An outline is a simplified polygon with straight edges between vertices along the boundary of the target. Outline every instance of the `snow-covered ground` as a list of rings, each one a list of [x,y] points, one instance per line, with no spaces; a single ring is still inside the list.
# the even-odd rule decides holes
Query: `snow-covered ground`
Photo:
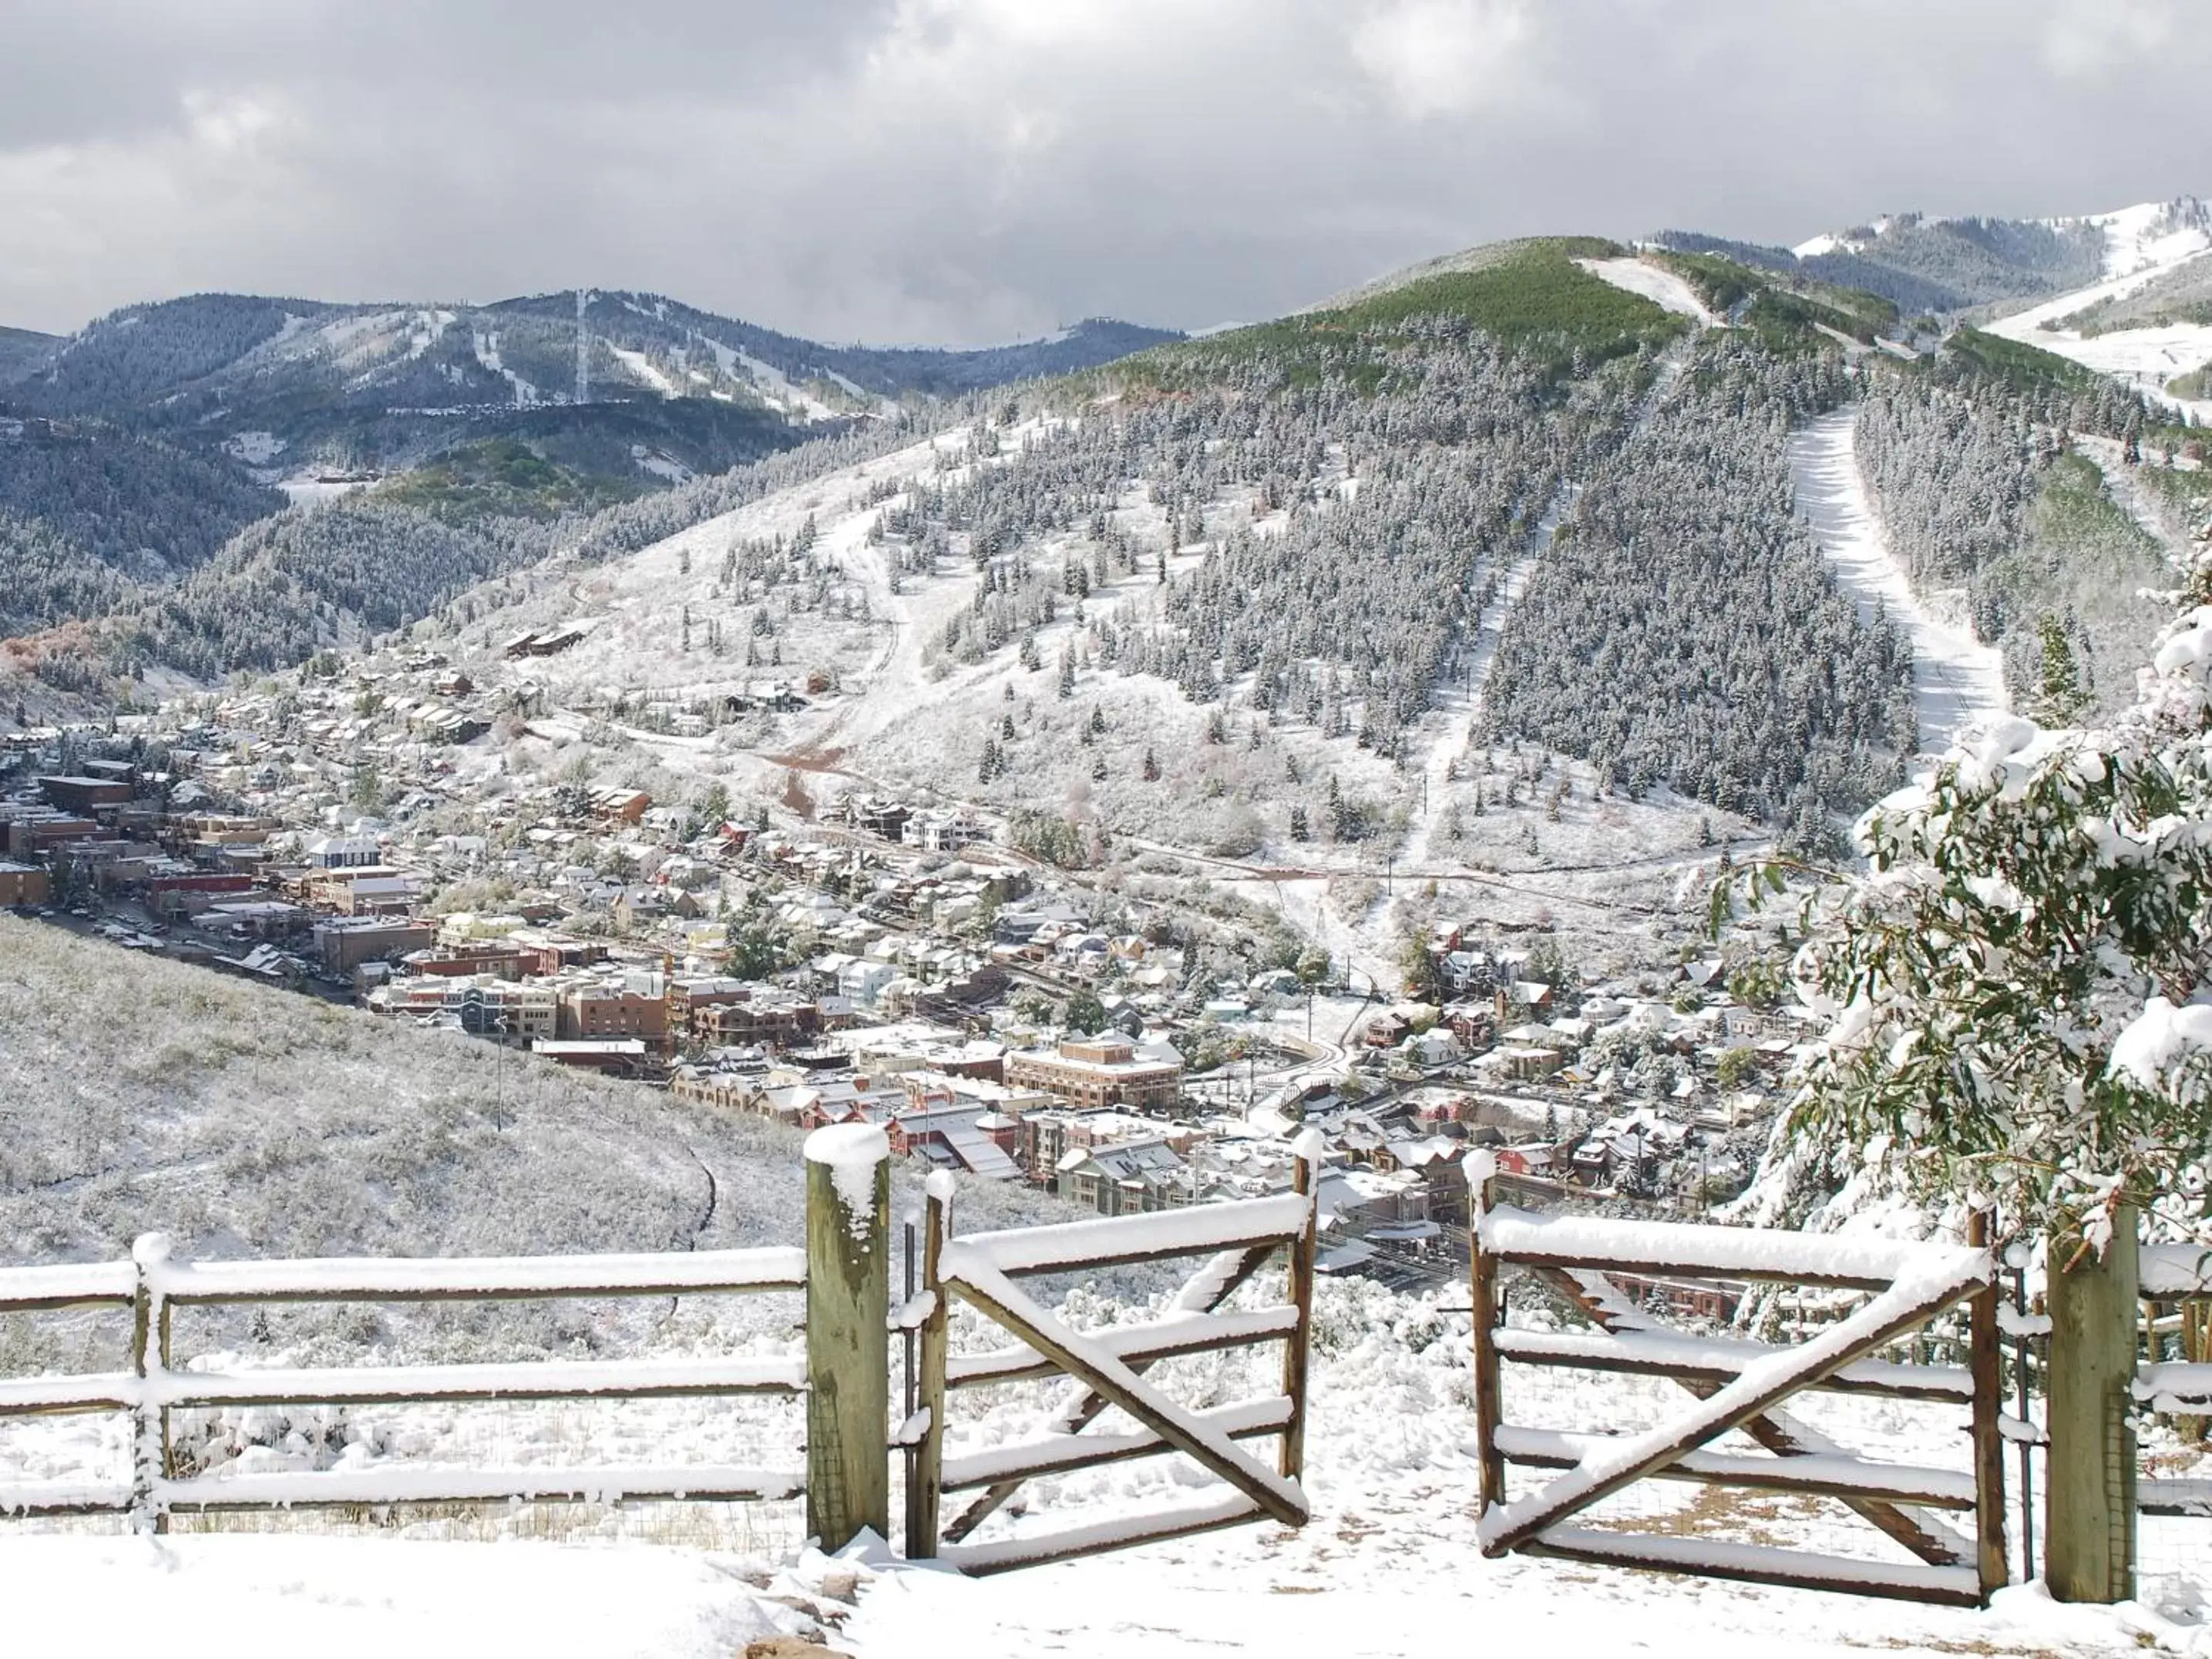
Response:
[[[1471,724],[1482,708],[1484,693],[1508,616],[1520,599],[1577,491],[1572,484],[1564,485],[1539,522],[1527,551],[1509,570],[1495,600],[1484,609],[1463,678],[1455,676],[1432,692],[1433,720],[1439,727],[1422,760],[1423,808],[1402,848],[1401,858],[1411,868],[1425,868],[1434,860],[1433,832],[1467,754]]]
[[[1160,1562],[1164,1551],[976,1581],[915,1571],[884,1575],[870,1586],[847,1634],[861,1659],[1138,1659],[1139,1656],[1203,1654],[1215,1659],[1327,1654],[1333,1659],[1389,1659],[1471,1651],[1533,1654],[1691,1656],[1697,1659],[1755,1659],[1888,1651],[1912,1659],[1963,1653],[1985,1656],[2123,1655],[2193,1637],[2145,1611],[2059,1607],[2033,1587],[2006,1591],[1987,1613],[1948,1613],[1812,1593],[1657,1581],[1538,1561],[1483,1561],[1469,1549],[1378,1556],[1346,1582],[1324,1586],[1256,1559],[1218,1572],[1193,1561]]]
[[[1625,257],[1607,259],[1579,258],[1574,262],[1587,271],[1615,286],[1651,300],[1669,312],[1692,318],[1708,326],[1721,321],[1705,305],[1688,283],[1672,272],[1638,258]]]
[[[1797,507],[1826,551],[1841,586],[1857,600],[1863,616],[1871,617],[1879,605],[1908,632],[1914,653],[1915,695],[1923,751],[1941,755],[1965,734],[2006,708],[2001,653],[1978,641],[1964,623],[1939,619],[1932,605],[1913,592],[1904,568],[1887,545],[1856,464],[1854,410],[1848,408],[1819,417],[1791,434],[1790,453]]]
[[[2190,197],[2167,202],[2149,202],[2089,216],[2079,222],[2098,228],[2106,237],[2105,272],[2108,279],[2159,273],[2212,247],[2212,223],[2203,203]]]
[[[288,447],[285,441],[265,430],[251,430],[234,434],[221,446],[227,454],[249,466],[266,466]]]
[[[2070,330],[2013,336],[2112,377],[2161,404],[2189,413],[2198,423],[2212,422],[2212,398],[2186,398],[2167,391],[2167,383],[2179,375],[2212,366],[2212,325],[2173,324],[2160,326],[2122,330],[2086,337]]]
[[[250,1535],[141,1538],[13,1536],[0,1543],[0,1601],[9,1651],[93,1658],[159,1653],[167,1659],[483,1659],[520,1653],[548,1659],[732,1659],[752,1640],[806,1631],[811,1621],[794,1609],[768,1600],[737,1577],[734,1560],[644,1545],[587,1548],[545,1544],[440,1544],[372,1537]]]
[[[301,475],[279,480],[274,487],[283,491],[292,506],[313,505],[333,500],[367,488],[375,480],[370,479],[327,481],[312,475]]]
[[[758,358],[741,352],[732,354],[767,400],[789,415],[811,422],[833,418],[837,412],[817,397],[797,386],[784,372]]]

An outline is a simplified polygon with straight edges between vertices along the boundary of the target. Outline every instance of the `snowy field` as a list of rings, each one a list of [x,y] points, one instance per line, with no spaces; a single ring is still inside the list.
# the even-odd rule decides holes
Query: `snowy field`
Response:
[[[477,1659],[526,1654],[539,1659],[731,1659],[753,1640],[806,1630],[805,1615],[753,1593],[730,1559],[641,1544],[605,1548],[441,1544],[387,1539],[240,1535],[149,1540],[52,1536],[10,1538],[0,1543],[0,1601],[9,1651],[93,1659],[161,1653],[167,1659]]]
[[[1845,591],[1854,595],[1865,618],[1881,607],[1908,632],[1914,653],[1915,696],[1923,753],[1939,756],[2005,707],[2002,653],[1975,640],[1967,625],[1938,618],[1935,606],[1914,593],[1902,566],[1890,552],[1873,510],[1856,459],[1855,410],[1848,407],[1819,417],[1790,434],[1790,460],[1799,512],[1813,529]]]
[[[2199,424],[2212,422],[2212,398],[2184,398],[2167,391],[2167,382],[2180,375],[2212,366],[2212,325],[2172,324],[2160,326],[2120,330],[2087,337],[2069,331],[2033,335],[2027,341],[2110,376],[2168,408],[2187,413]]]

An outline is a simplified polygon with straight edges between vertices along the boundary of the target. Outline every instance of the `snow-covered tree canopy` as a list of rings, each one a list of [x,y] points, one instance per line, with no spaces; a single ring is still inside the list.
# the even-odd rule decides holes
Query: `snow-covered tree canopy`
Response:
[[[1838,915],[1799,955],[1799,993],[1833,1024],[1783,1130],[1784,1143],[1802,1149],[1865,1147],[1871,1172],[1927,1197],[1971,1195],[1995,1200],[2008,1227],[2081,1229],[2100,1243],[2115,1205],[2135,1202],[2169,1229],[2212,1237],[2212,580],[2199,573],[2182,617],[2163,636],[2135,707],[2107,730],[2044,732],[2025,720],[2002,720],[1977,745],[1873,808],[1856,832],[1870,872],[1846,889]]]

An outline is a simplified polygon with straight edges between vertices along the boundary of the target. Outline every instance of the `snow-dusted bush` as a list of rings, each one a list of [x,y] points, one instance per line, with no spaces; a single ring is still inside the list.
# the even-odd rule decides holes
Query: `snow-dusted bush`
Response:
[[[1856,833],[1872,870],[1843,897],[1836,927],[1800,953],[1800,993],[1834,1020],[1806,1091],[1784,1121],[1784,1168],[1808,1169],[1836,1144],[1866,1149],[1863,1182],[1899,1182],[1921,1197],[1993,1197],[2008,1224],[2081,1229],[2100,1241],[2118,1205],[2137,1204],[2165,1228],[2201,1234],[2212,1211],[2212,592],[2200,574],[2192,607],[2165,634],[2132,709],[2108,730],[2045,732],[2021,719],[2002,720],[1975,747],[1870,811]]]

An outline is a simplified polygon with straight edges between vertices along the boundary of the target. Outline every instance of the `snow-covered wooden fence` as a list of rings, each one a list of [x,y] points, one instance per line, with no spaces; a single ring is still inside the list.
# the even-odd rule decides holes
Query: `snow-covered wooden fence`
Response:
[[[126,1261],[0,1269],[0,1314],[123,1309],[131,1318],[126,1370],[0,1380],[0,1416],[117,1411],[132,1424],[130,1480],[0,1485],[0,1516],[128,1515],[141,1530],[162,1530],[170,1514],[471,1501],[763,1500],[794,1498],[807,1487],[796,1449],[789,1468],[696,1466],[494,1468],[397,1468],[179,1475],[169,1430],[173,1412],[272,1404],[354,1405],[799,1395],[805,1385],[799,1358],[724,1358],[235,1370],[185,1369],[173,1352],[173,1312],[180,1307],[675,1296],[802,1291],[807,1283],[807,1256],[800,1249],[505,1258],[288,1260],[196,1262],[173,1258],[164,1237],[144,1237]]]
[[[2202,1437],[2212,1413],[2212,1250],[2193,1244],[2142,1245],[2138,1254],[2139,1288],[2142,1306],[2142,1352],[2133,1384],[2134,1403],[2140,1411],[2192,1419],[2192,1437]],[[2134,1508],[2150,1516],[2212,1517],[2212,1479],[2136,1474]]]
[[[1999,1333],[1993,1256],[1986,1248],[1826,1238],[1796,1233],[1537,1214],[1499,1205],[1485,1161],[1475,1167],[1478,1216],[1473,1266],[1474,1340],[1486,1554],[1513,1552],[1960,1605],[1978,1605],[2006,1582]],[[1567,1522],[1624,1486],[1650,1477],[1837,1498],[1919,1559],[1901,1565],[1705,1539],[1613,1532]],[[1873,1293],[1863,1308],[1797,1345],[1698,1335],[1669,1328],[1620,1291],[1616,1278],[1807,1284]],[[1638,1433],[1595,1435],[1525,1428],[1504,1421],[1501,1367],[1507,1362],[1671,1377],[1694,1398],[1680,1419]],[[1790,1397],[1812,1389],[1951,1402],[1972,1407],[1972,1472],[1891,1465],[1861,1456],[1778,1409]],[[1534,1273],[1590,1317],[1589,1332],[1502,1328],[1499,1274],[1509,1267]],[[1971,1362],[1966,1367],[1899,1363],[1874,1356],[1963,1301],[1968,1307]],[[1561,1472],[1537,1490],[1508,1499],[1509,1464]],[[1742,1431],[1765,1455],[1704,1449],[1729,1431]],[[1971,1535],[1938,1518],[1942,1510],[1971,1515]]]
[[[951,1182],[933,1176],[925,1216],[923,1286],[906,1316],[920,1334],[919,1407],[902,1438],[910,1448],[906,1536],[909,1556],[940,1559],[971,1574],[991,1573],[1263,1520],[1302,1525],[1310,1511],[1301,1485],[1317,1216],[1315,1198],[1318,1136],[1302,1137],[1291,1194],[1158,1213],[957,1237],[951,1233]],[[1156,1514],[1124,1516],[1044,1534],[976,1542],[970,1534],[1028,1480],[1168,1452],[1185,1455],[1230,1487],[1222,1498]],[[1087,1334],[1076,1333],[1020,1288],[1020,1279],[1203,1255],[1209,1261],[1177,1293],[1165,1318]],[[945,1450],[948,1391],[1062,1375],[1074,1382],[1044,1434],[1032,1440],[948,1457]],[[1164,1358],[1279,1342],[1283,1347],[1279,1393],[1200,1411],[1182,1407],[1143,1375]],[[948,1351],[948,1304],[958,1298],[1018,1339],[1008,1347],[953,1357]],[[1279,1255],[1288,1262],[1285,1298],[1280,1304],[1221,1311],[1232,1295]],[[1110,1432],[1085,1432],[1109,1408],[1118,1408],[1135,1426]],[[1272,1467],[1239,1443],[1267,1437],[1279,1442]],[[947,1495],[975,1493],[949,1522],[939,1513]]]

